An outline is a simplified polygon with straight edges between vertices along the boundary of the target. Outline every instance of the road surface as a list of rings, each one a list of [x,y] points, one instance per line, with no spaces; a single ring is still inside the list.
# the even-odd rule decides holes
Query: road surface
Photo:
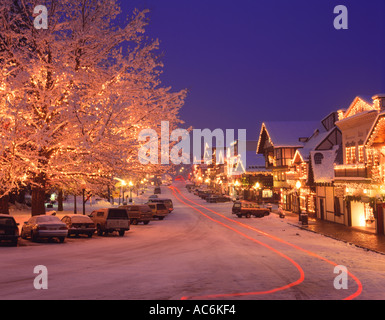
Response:
[[[231,203],[210,204],[187,192],[183,183],[176,183],[171,187],[162,187],[162,196],[173,198],[174,210],[164,221],[153,221],[148,225],[136,225],[122,238],[116,235],[89,238],[72,238],[63,243],[33,243],[22,239],[18,248],[0,246],[0,299],[94,299],[145,300],[216,299],[241,300],[266,299],[270,300],[385,299],[385,256],[360,249],[338,241],[296,228],[274,214],[263,218],[241,219],[231,215]],[[36,275],[32,272],[37,265],[44,265],[48,271],[48,290],[36,290],[33,285]],[[334,280],[342,274],[334,272],[337,265],[346,266],[348,273],[347,289],[336,289]],[[339,283],[343,284],[343,279],[339,278]]]

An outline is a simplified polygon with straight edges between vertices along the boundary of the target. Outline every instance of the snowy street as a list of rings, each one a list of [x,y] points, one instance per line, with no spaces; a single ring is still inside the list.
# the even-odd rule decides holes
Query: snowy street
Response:
[[[80,238],[67,239],[64,244],[54,243],[33,243],[22,239],[19,247],[0,247],[0,299],[110,299],[137,300],[222,299],[298,299],[311,300],[356,298],[361,299],[383,299],[383,288],[385,284],[384,255],[368,252],[350,245],[314,233],[301,230],[281,219],[275,213],[263,218],[239,219],[231,214],[231,203],[209,204],[186,190],[183,183],[176,183],[170,188],[162,186],[162,196],[173,198],[174,210],[164,221],[153,221],[148,225],[136,225],[122,238],[114,234],[106,237]],[[34,290],[33,282],[36,275],[33,271],[36,265],[45,265],[48,270],[48,290]],[[334,279],[339,275],[334,273],[335,264],[345,266],[349,273],[348,289],[335,290]]]

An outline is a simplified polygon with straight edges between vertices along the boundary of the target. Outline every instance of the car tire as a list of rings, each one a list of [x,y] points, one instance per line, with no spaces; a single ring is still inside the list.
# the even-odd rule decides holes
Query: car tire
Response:
[[[60,243],[64,243],[65,239],[65,237],[59,237],[59,241]]]
[[[250,213],[246,213],[246,218],[251,218],[251,214]]]
[[[97,235],[99,236],[103,236],[103,232],[100,226],[101,225],[97,225]]]
[[[145,225],[148,225],[150,221],[143,221],[144,226]]]
[[[237,214],[238,218],[242,218],[242,214]]]
[[[122,237],[124,236],[125,232],[125,230],[120,230],[119,232],[119,236]]]
[[[31,241],[33,242],[37,242],[38,238],[34,233],[32,230],[31,235]]]

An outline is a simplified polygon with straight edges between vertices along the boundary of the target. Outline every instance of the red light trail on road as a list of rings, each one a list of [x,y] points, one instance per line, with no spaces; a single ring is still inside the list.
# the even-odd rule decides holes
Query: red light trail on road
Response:
[[[284,286],[266,291],[239,293],[217,294],[194,297],[183,297],[182,300],[191,299],[201,299],[220,298],[241,296],[260,295],[264,295],[288,289],[298,285],[303,282],[305,278],[305,274],[300,265],[291,258],[279,251],[266,244],[251,237],[230,226],[207,215],[200,210],[182,200],[177,194],[177,193],[186,200],[227,220],[248,229],[270,238],[278,242],[280,242],[305,253],[311,256],[334,266],[337,266],[338,264],[319,255],[310,251],[288,242],[278,237],[269,234],[258,229],[227,217],[215,211],[189,199],[182,194],[178,188],[171,186],[173,187],[169,187],[173,192],[175,197],[181,202],[190,207],[204,216],[209,219],[235,232],[244,237],[261,245],[286,259],[296,267],[300,274],[300,278],[296,281]],[[350,272],[348,270],[348,275],[355,281],[358,287],[357,291],[343,300],[351,300],[358,297],[362,292],[362,285],[359,279]]]

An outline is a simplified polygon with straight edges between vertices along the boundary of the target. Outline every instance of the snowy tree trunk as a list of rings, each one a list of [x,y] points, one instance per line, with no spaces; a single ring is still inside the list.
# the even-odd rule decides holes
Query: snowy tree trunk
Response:
[[[58,211],[62,211],[64,210],[63,205],[63,191],[61,188],[58,193]]]
[[[9,214],[9,195],[6,195],[0,198],[0,213],[5,214]]]
[[[45,206],[45,197],[46,191],[44,187],[34,187],[33,186],[32,191],[31,211],[32,216],[39,215],[43,215],[46,213]]]

